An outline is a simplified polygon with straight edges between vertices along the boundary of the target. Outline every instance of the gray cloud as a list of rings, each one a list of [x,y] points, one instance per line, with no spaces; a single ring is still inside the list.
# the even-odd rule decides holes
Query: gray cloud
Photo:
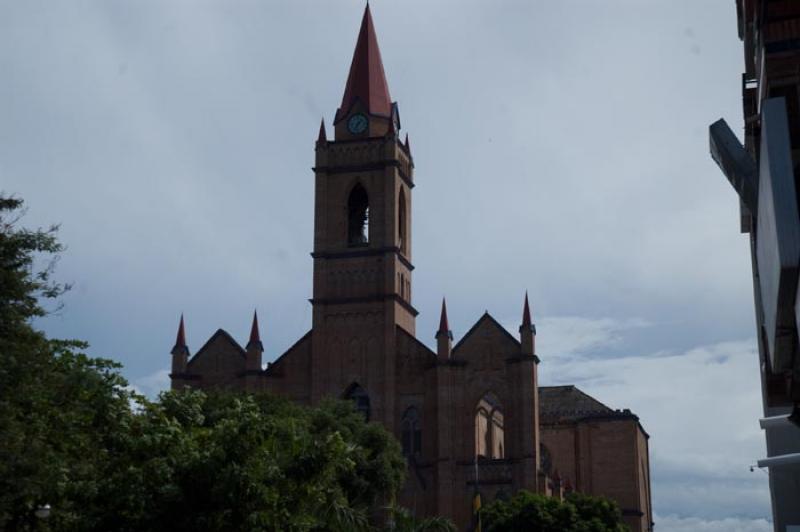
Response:
[[[744,468],[764,450],[756,425],[760,402],[752,340],[754,328],[747,242],[737,231],[738,203],[707,154],[706,126],[721,115],[734,124],[740,117],[741,44],[737,40],[734,8],[707,2],[505,2],[418,0],[372,6],[393,98],[397,99],[415,154],[414,228],[415,296],[419,337],[431,344],[441,295],[446,294],[455,334],[460,337],[487,308],[515,330],[525,289],[529,290],[538,326],[543,378],[551,382],[577,382],[609,404],[634,408],[652,435],[656,507],[662,514],[721,519],[730,511],[756,518],[767,514],[766,485]],[[62,222],[62,238],[69,248],[58,270],[61,278],[75,283],[64,313],[39,323],[53,336],[86,338],[94,354],[119,359],[133,383],[150,394],[161,386],[180,311],[186,312],[189,346],[195,350],[220,326],[245,341],[253,306],[259,307],[267,360],[277,356],[310,328],[313,143],[321,114],[330,125],[344,83],[364,2],[95,1],[62,4],[36,0],[0,3],[0,187],[29,201],[28,225]],[[687,481],[716,490],[690,491]]]
[[[774,529],[771,522],[765,519],[728,518],[716,520],[708,520],[694,517],[688,518],[683,518],[675,516],[661,516],[657,514],[655,519],[658,524],[659,530],[667,532],[770,532]]]

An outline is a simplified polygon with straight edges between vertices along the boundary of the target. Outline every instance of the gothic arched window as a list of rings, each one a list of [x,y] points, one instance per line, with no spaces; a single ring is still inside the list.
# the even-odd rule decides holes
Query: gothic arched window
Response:
[[[370,400],[368,394],[361,386],[354,382],[348,389],[345,395],[345,398],[353,401],[356,409],[364,415],[366,421],[369,421],[370,417]]]
[[[475,416],[475,451],[477,456],[493,459],[501,459],[505,457],[504,426],[504,418],[500,402],[491,394],[487,394],[478,403]]]
[[[421,454],[421,431],[418,411],[416,407],[411,406],[405,412],[401,421],[401,439],[403,454],[406,456]]]
[[[369,242],[369,202],[367,192],[361,184],[356,184],[350,193],[347,204],[348,216],[348,245],[353,246],[367,245]]]
[[[407,254],[407,220],[405,194],[403,189],[401,186],[400,192],[398,210],[398,244],[402,253]]]

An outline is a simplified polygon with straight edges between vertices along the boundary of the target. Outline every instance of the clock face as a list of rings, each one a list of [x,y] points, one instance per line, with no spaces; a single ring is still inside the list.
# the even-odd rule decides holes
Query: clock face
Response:
[[[366,116],[360,113],[354,115],[350,117],[347,123],[348,130],[353,134],[360,134],[364,132],[367,128],[368,124],[368,120]]]

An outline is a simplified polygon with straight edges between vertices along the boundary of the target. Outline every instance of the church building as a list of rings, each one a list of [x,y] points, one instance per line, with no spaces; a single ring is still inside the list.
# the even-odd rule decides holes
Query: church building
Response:
[[[652,530],[648,437],[634,413],[611,409],[572,386],[538,387],[536,331],[525,295],[518,335],[512,335],[486,312],[456,344],[448,324],[447,309],[443,300],[435,352],[417,339],[415,321],[418,312],[413,305],[412,206],[414,162],[408,136],[401,142],[398,106],[391,99],[369,7],[365,11],[342,101],[333,121],[333,138],[329,140],[323,121],[315,146],[315,206],[314,211],[312,329],[264,368],[257,316],[253,320],[250,337],[244,348],[224,330],[218,330],[192,357],[186,344],[182,317],[172,356],[171,387],[221,388],[270,392],[310,406],[327,397],[350,398],[369,421],[380,423],[398,438],[408,462],[407,481],[397,501],[419,516],[440,515],[451,518],[462,531],[470,526],[473,495],[477,488],[485,504],[521,489],[558,496],[572,490],[616,499],[632,531]]]

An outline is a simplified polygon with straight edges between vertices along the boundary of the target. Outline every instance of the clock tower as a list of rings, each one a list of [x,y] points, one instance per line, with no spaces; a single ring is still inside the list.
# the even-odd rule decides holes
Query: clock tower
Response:
[[[413,163],[408,143],[399,139],[400,122],[397,104],[391,101],[370,10],[366,7],[342,101],[334,120],[334,140],[328,140],[323,121],[316,145],[315,176],[315,197],[312,359],[311,364],[311,401],[316,402],[325,396],[340,397],[344,394],[358,394],[357,401],[371,419],[380,421],[390,428],[395,427],[396,337],[398,327],[414,336],[416,311],[412,305],[411,194],[413,186]]]
[[[407,135],[401,143],[399,109],[390,96],[369,6],[364,13],[342,100],[333,120],[333,138],[329,139],[323,120],[315,146],[312,328],[277,357],[264,351],[255,314],[248,343],[244,347],[225,331],[219,328],[193,356],[189,351],[182,318],[172,355],[172,388],[229,389],[272,393],[303,405],[318,405],[325,397],[350,399],[368,421],[379,423],[398,439],[406,462],[406,481],[396,494],[382,493],[418,516],[446,516],[464,531],[474,522],[473,499],[478,492],[485,501],[507,497],[520,489],[561,496],[573,480],[576,491],[611,497],[619,502],[628,525],[637,532],[651,529],[647,435],[631,411],[612,410],[572,386],[556,386],[543,394],[541,411],[534,323],[526,295],[519,335],[513,335],[486,311],[455,343],[443,300],[439,330],[422,333],[436,340],[436,352],[415,336],[416,311],[412,302],[412,198],[414,166]]]

